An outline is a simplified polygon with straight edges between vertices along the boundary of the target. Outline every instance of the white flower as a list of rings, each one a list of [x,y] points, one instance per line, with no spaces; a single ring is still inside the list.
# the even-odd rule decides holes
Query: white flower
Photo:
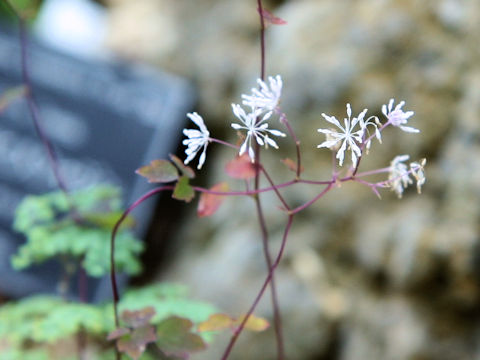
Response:
[[[198,113],[194,112],[195,113],[188,113],[187,116],[198,126],[200,130],[194,129],[184,129],[183,134],[189,138],[183,140],[183,145],[187,145],[187,149],[185,151],[187,157],[184,162],[184,164],[188,164],[196,155],[203,147],[203,151],[199,159],[197,169],[201,169],[205,161],[206,157],[206,151],[209,140],[209,132],[206,127],[202,118]]]
[[[410,163],[410,167],[412,174],[416,180],[417,190],[417,191],[420,195],[421,192],[421,187],[425,182],[426,180],[424,172],[424,167],[426,163],[426,159],[425,158],[418,162],[414,162]]]
[[[393,126],[400,127],[404,132],[416,133],[420,132],[419,130],[408,126],[404,126],[408,120],[414,113],[413,111],[409,111],[405,112],[401,109],[406,102],[402,101],[393,109],[394,99],[390,99],[388,106],[383,104],[382,109],[383,114],[387,117],[389,124],[390,122]]]
[[[365,121],[361,120],[360,123],[361,127],[367,132],[367,137],[370,138],[370,134],[368,130],[368,126],[374,126],[375,136],[380,143],[382,143],[381,134],[381,133],[378,127],[382,124],[380,122],[377,116],[371,116]],[[370,148],[371,144],[371,139],[367,141],[366,146],[367,153]]]
[[[265,82],[259,79],[257,81],[261,89],[253,88],[251,90],[253,95],[242,95],[242,103],[246,106],[264,111],[270,111],[274,110],[277,106],[280,100],[283,83],[279,74],[275,77],[268,77],[269,87]]]
[[[390,165],[389,174],[389,179],[390,185],[392,189],[397,195],[400,199],[402,197],[404,188],[405,188],[410,184],[412,184],[412,180],[409,175],[408,166],[402,162],[409,160],[409,155],[400,155],[395,157],[392,161]]]
[[[343,142],[335,157],[339,160],[339,165],[342,166],[344,159],[344,153],[347,148],[352,151],[352,162],[354,167],[357,162],[357,158],[362,154],[359,145],[362,141],[362,138],[364,133],[365,127],[361,125],[359,130],[354,130],[357,124],[363,124],[363,119],[368,109],[365,109],[360,113],[358,117],[351,118],[352,112],[350,104],[346,104],[348,118],[344,118],[344,128],[334,116],[329,116],[323,113],[322,116],[330,123],[338,127],[342,132],[338,132],[334,130],[326,129],[318,129],[318,132],[325,133],[328,139],[316,147],[319,148],[323,147],[332,148],[337,146],[339,142]]]
[[[276,136],[286,137],[285,134],[277,130],[268,129],[268,125],[267,121],[273,113],[271,111],[267,113],[257,122],[257,120],[262,113],[262,109],[252,109],[252,112],[246,113],[240,105],[232,104],[233,113],[243,124],[232,123],[231,127],[237,130],[247,130],[247,136],[240,148],[239,155],[245,154],[248,146],[248,154],[253,163],[255,155],[252,145],[252,138],[254,138],[259,145],[268,148],[269,145],[275,148],[279,148],[275,141],[268,136],[270,134]]]

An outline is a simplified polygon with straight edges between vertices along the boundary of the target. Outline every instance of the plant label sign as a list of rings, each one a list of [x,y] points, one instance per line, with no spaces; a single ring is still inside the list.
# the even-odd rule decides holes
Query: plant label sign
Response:
[[[106,183],[119,186],[123,190],[125,205],[149,189],[147,184],[134,172],[140,165],[175,151],[181,139],[181,129],[186,119],[184,114],[192,107],[194,95],[191,87],[179,78],[146,67],[107,62],[95,62],[80,60],[58,53],[29,40],[27,49],[28,55],[28,69],[32,84],[34,96],[39,108],[41,126],[53,145],[58,156],[59,170],[68,188],[73,190]],[[22,94],[22,65],[20,40],[16,33],[1,31],[0,36],[0,145],[0,284],[0,293],[12,297],[22,296],[34,292],[55,292],[60,277],[59,266],[52,263],[41,265],[32,271],[17,272],[12,269],[9,258],[23,242],[23,238],[11,230],[16,207],[26,195],[39,194],[58,189],[45,146],[36,132],[26,99]],[[154,203],[144,205],[135,213],[137,235],[142,236],[146,230]],[[90,297],[97,297],[98,293],[109,294],[108,282],[101,282],[90,288]]]

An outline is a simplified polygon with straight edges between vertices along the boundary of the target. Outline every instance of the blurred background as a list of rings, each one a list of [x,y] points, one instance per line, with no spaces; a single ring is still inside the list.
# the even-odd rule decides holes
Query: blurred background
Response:
[[[370,115],[381,115],[381,106],[391,98],[406,101],[405,109],[416,111],[408,124],[421,130],[421,134],[407,134],[396,129],[385,130],[382,144],[374,143],[360,170],[386,167],[397,154],[409,154],[412,160],[427,158],[427,182],[420,196],[412,186],[400,200],[387,189],[380,200],[368,189],[356,184],[347,184],[333,191],[295,219],[285,256],[276,274],[288,356],[290,360],[351,359],[392,360],[480,359],[480,249],[479,245],[480,187],[480,2],[468,0],[281,0],[264,2],[266,7],[289,24],[267,28],[267,75],[281,74],[284,81],[282,107],[301,141],[306,178],[328,178],[331,170],[328,150],[315,148],[324,139],[314,130],[325,125],[321,112],[343,118],[347,101],[351,103],[355,114],[368,107]],[[240,102],[240,95],[255,85],[260,63],[256,1],[218,0],[107,0],[96,3],[71,1],[94,9],[94,16],[75,11],[67,25],[87,28],[85,38],[72,45],[41,34],[46,29],[58,37],[67,33],[54,19],[37,14],[37,33],[55,46],[83,58],[107,58],[149,64],[190,80],[197,89],[198,103],[195,110],[202,114],[213,137],[235,141],[230,102]],[[252,216],[253,204],[249,199],[229,199],[213,218],[197,219],[193,205],[183,212],[175,230],[166,238],[160,227],[152,231],[152,244],[163,243],[160,254],[147,251],[147,277],[136,281],[177,281],[187,285],[197,297],[211,302],[233,315],[245,312],[265,279],[266,271],[256,219]],[[273,330],[258,334],[243,334],[231,359],[275,359]],[[200,181],[209,186],[227,179],[223,165],[235,155],[230,151],[211,144]],[[286,219],[275,198],[267,195],[263,198],[273,247],[279,243]],[[278,153],[269,149],[264,156],[266,166],[279,183],[290,176],[278,160]],[[292,204],[301,204],[317,194],[319,189],[299,186],[285,194]],[[193,359],[217,359],[226,343],[220,338],[206,351]],[[294,145],[287,139],[279,140],[280,156],[294,158]],[[258,308],[257,315],[272,318],[268,294]],[[39,9],[55,1],[35,2]],[[231,186],[241,189],[244,184],[231,182]]]

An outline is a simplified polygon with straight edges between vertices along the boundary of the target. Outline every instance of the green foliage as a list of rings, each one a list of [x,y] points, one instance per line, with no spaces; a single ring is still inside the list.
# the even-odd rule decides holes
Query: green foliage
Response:
[[[26,268],[36,263],[40,263],[53,257],[64,256],[80,260],[83,267],[90,276],[99,277],[109,272],[110,237],[113,226],[121,214],[121,199],[119,190],[110,186],[99,186],[73,193],[67,197],[63,192],[54,192],[39,196],[27,196],[17,208],[14,229],[24,234],[27,238],[26,244],[20,247],[18,252],[12,259],[12,265],[19,270]],[[116,240],[116,247],[115,260],[118,270],[131,274],[137,274],[141,269],[137,256],[143,249],[142,243],[134,238],[128,231],[119,231]]]
[[[54,296],[34,296],[15,302],[8,303],[0,307],[0,351],[4,340],[8,344],[6,352],[2,352],[2,359],[28,359],[37,360],[50,359],[45,349],[49,346],[54,346],[60,341],[74,337],[80,333],[88,334],[89,339],[101,344],[105,344],[107,336],[114,328],[112,304],[90,304],[70,302]],[[159,345],[168,343],[171,350],[171,339],[185,339],[185,344],[180,342],[178,346],[193,350],[202,348],[193,348],[191,342],[197,344],[211,339],[211,335],[201,334],[202,338],[190,331],[191,327],[209,318],[217,310],[211,305],[196,301],[188,298],[186,289],[180,285],[166,284],[157,284],[127,291],[119,305],[127,315],[121,317],[128,329],[138,328],[139,330],[126,332],[112,338],[120,338],[124,335],[129,335],[122,340],[124,345],[133,352],[135,348],[132,343],[141,348],[143,336],[151,336],[152,328],[146,325],[161,326],[163,337]],[[172,323],[164,321],[173,316],[178,317],[191,324],[189,328],[183,332],[169,333],[167,325]],[[145,312],[146,307],[151,307],[151,311]],[[145,353],[140,359],[149,358]],[[146,315],[142,317],[136,314],[141,313]]]
[[[186,289],[182,286],[169,284],[156,284],[151,286],[135,289],[131,289],[124,294],[120,302],[119,307],[120,311],[127,310],[140,310],[151,305],[156,313],[152,320],[152,324],[157,324],[164,319],[170,316],[176,316],[189,319],[195,323],[199,323],[206,320],[209,316],[217,311],[215,307],[209,304],[189,299]]]
[[[91,304],[67,302],[58,297],[50,296],[34,296],[15,302],[4,305],[0,309],[0,338],[6,339],[13,344],[21,344],[27,341],[50,344],[62,339],[72,336],[80,332],[81,330],[95,336],[103,336],[111,327],[108,316],[106,316],[106,309],[104,305],[100,306]]]

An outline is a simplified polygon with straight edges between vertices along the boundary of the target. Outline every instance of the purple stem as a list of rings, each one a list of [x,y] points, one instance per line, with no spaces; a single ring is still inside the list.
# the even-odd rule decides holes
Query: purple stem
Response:
[[[218,143],[229,147],[238,150],[239,148],[239,146],[234,145],[230,143],[226,142],[225,141],[214,138],[209,138],[209,141],[212,142]]]
[[[261,288],[249,310],[245,316],[241,324],[236,328],[232,337],[221,359],[226,360],[229,355],[239,336],[244,328],[246,323],[248,319],[253,313],[255,309],[262,297],[269,283],[273,280],[274,272],[278,265],[283,255],[286,243],[293,219],[293,214],[288,216],[287,223],[284,232],[280,248],[276,258],[269,271],[268,275],[263,284]]]
[[[110,249],[110,276],[113,295],[113,298],[115,326],[117,329],[119,326],[118,305],[119,297],[118,287],[117,285],[115,267],[115,240],[116,234],[120,226],[129,214],[132,211],[145,200],[158,193],[165,190],[172,190],[175,188],[170,185],[166,185],[154,189],[148,192],[142,196],[138,199],[126,209],[114,226],[111,234]]]
[[[33,89],[27,62],[27,32],[25,22],[23,18],[7,0],[5,2],[13,12],[19,21],[21,53],[21,60],[22,80],[26,90],[25,92],[25,96],[34,125],[36,131],[47,152],[49,162],[54,174],[58,186],[64,193],[68,193],[67,187],[64,180],[61,175],[56,154],[53,147],[41,125],[41,119],[37,104],[33,95]]]
[[[372,140],[375,136],[375,133],[372,133],[367,139],[363,141],[360,147],[361,151],[361,155],[359,157],[356,165],[354,170],[352,174],[353,178],[357,174],[363,154],[363,151],[367,143]],[[380,132],[384,130],[390,123],[388,120],[386,123],[381,126],[379,130]]]
[[[335,183],[336,182],[332,182],[319,194],[316,197],[302,205],[294,209],[289,212],[292,216],[293,215],[305,209],[317,201],[321,198],[332,188]]]
[[[282,328],[280,311],[275,280],[272,272],[271,287],[271,298],[274,315],[274,324],[278,356],[278,360],[282,360],[284,357]],[[262,242],[264,255],[268,270],[270,273],[272,266],[272,262],[269,245],[269,236],[263,211],[261,203],[260,196],[256,195],[254,199],[261,231],[262,235]],[[265,23],[263,13],[263,6],[261,0],[257,0],[260,22],[260,40],[261,64],[260,77],[264,82],[265,76]],[[260,184],[260,147],[258,143],[256,143],[255,156],[255,162],[256,166],[255,171],[254,190],[258,191]],[[255,119],[258,123],[259,118]]]

